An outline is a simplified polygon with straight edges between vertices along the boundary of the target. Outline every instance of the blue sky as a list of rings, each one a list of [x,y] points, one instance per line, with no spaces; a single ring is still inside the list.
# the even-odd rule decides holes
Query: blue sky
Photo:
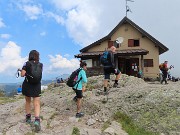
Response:
[[[125,15],[125,0],[46,0],[0,0],[0,78],[1,82],[18,82],[24,80],[21,78],[16,79],[15,75],[17,68],[21,68],[23,64],[27,59],[29,51],[34,49],[39,50],[41,61],[44,65],[43,79],[53,79],[61,74],[70,73],[79,66],[78,59],[74,59],[74,55],[79,53],[80,49],[105,36],[121,21]],[[167,0],[153,0],[149,1],[139,0],[133,0],[136,2],[127,2],[133,13],[128,13],[128,18],[130,19],[166,46],[171,50],[168,51],[160,56],[160,61],[168,60],[170,65],[171,63],[176,67],[171,71],[172,75],[180,76],[180,65],[177,60],[180,56],[179,50],[180,50],[179,42],[180,34],[179,35],[180,27],[180,17],[178,14],[180,11],[179,4],[180,6],[180,1],[178,0],[171,1]]]

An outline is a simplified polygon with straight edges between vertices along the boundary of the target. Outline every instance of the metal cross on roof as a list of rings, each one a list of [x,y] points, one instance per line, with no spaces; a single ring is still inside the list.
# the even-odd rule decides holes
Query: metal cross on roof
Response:
[[[127,4],[128,1],[130,2],[134,2],[135,1],[131,0],[126,0],[126,18],[127,16],[127,12],[131,12],[132,14],[132,12],[128,5]]]

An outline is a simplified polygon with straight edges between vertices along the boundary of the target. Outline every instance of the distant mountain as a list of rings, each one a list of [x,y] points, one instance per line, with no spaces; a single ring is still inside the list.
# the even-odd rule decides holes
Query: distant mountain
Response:
[[[4,92],[6,96],[12,96],[17,93],[17,91],[16,93],[18,86],[19,88],[20,83],[0,83],[0,90]]]
[[[45,79],[47,80],[43,79],[41,83],[43,84],[41,85],[46,85],[51,83],[54,82],[55,83],[57,79],[61,79],[62,78],[64,80],[68,78],[69,76],[69,74],[62,74],[62,75],[54,77],[55,78],[49,79]]]
[[[42,80],[41,83],[43,85],[47,85],[53,82],[53,80]]]
[[[71,75],[67,74],[63,74],[61,75],[56,77],[55,79],[58,78],[66,79]]]
[[[12,96],[16,94],[17,92],[17,88],[21,85],[22,85],[23,82],[19,82],[17,83],[0,83],[0,91],[3,91],[4,92],[6,96]],[[53,79],[47,79],[46,81],[44,78],[41,82],[42,85],[47,85],[53,82],[56,82],[56,79],[60,78],[64,79],[63,80],[68,78],[69,76],[69,74],[65,74],[58,76]]]

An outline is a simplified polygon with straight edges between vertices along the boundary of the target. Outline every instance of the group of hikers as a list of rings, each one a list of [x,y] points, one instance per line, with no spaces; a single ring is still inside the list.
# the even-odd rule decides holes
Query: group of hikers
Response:
[[[22,93],[25,97],[25,101],[26,123],[31,124],[33,123],[36,132],[38,132],[41,130],[40,121],[40,106],[41,86],[41,81],[43,68],[43,64],[40,62],[39,53],[37,50],[31,50],[29,54],[28,61],[23,64],[22,69],[18,69],[21,73],[21,77],[25,77],[25,78],[22,85]],[[75,117],[79,118],[85,115],[82,111],[81,113],[81,107],[83,95],[83,93],[86,89],[85,85],[88,81],[86,76],[87,64],[85,61],[80,61],[80,66],[78,70],[78,74],[76,79],[76,83],[73,84],[72,89],[75,91],[76,95],[73,99],[76,101],[77,107],[77,111],[75,115]],[[108,81],[110,78],[110,74],[112,73],[116,75],[116,78],[113,87],[117,87],[118,86],[118,82],[121,73],[119,69],[115,68],[114,55],[115,50],[116,52],[116,48],[117,47],[113,46],[107,50],[106,57],[103,64],[104,70],[104,95],[108,94],[107,91]],[[35,117],[34,121],[32,121],[31,116],[31,99],[33,99],[34,113],[34,117]]]
[[[34,111],[34,116],[35,118],[33,123],[34,123],[35,130],[36,132],[40,131],[41,128],[40,123],[40,106],[41,86],[41,81],[43,68],[43,64],[39,61],[39,52],[35,50],[31,50],[33,51],[30,51],[28,61],[24,63],[22,69],[17,70],[21,72],[21,77],[25,77],[25,78],[22,85],[22,93],[25,97],[25,102],[26,122],[32,124],[31,117],[31,99],[33,99]],[[72,88],[76,94],[76,96],[72,100],[76,101],[77,107],[77,111],[75,115],[75,117],[79,118],[85,115],[82,111],[81,113],[81,107],[83,95],[83,93],[86,89],[85,85],[88,81],[86,76],[87,64],[86,62],[81,60],[80,62],[80,66],[77,70],[72,73],[70,77],[67,81],[67,85],[71,87],[73,87]],[[110,78],[111,73],[115,74],[116,76],[115,81],[113,87],[117,87],[118,85],[118,81],[120,77],[121,73],[119,69],[116,68],[114,58],[114,54],[116,50],[116,46],[111,46],[109,49],[104,52],[100,58],[100,61],[103,66],[104,74],[104,87],[103,94],[106,95],[109,93],[107,91],[108,81]],[[166,85],[167,83],[168,85],[167,81],[168,69],[172,69],[172,65],[168,68],[167,64],[169,63],[166,61],[159,66],[159,67],[163,75],[162,74],[163,79],[161,81],[161,85],[164,81]],[[72,78],[74,74],[75,78]]]

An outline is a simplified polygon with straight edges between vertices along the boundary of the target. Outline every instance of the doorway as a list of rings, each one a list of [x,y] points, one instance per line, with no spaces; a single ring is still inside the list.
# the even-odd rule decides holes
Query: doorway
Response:
[[[139,58],[119,58],[118,61],[118,68],[120,69],[121,73],[133,76],[137,76],[139,64]]]

